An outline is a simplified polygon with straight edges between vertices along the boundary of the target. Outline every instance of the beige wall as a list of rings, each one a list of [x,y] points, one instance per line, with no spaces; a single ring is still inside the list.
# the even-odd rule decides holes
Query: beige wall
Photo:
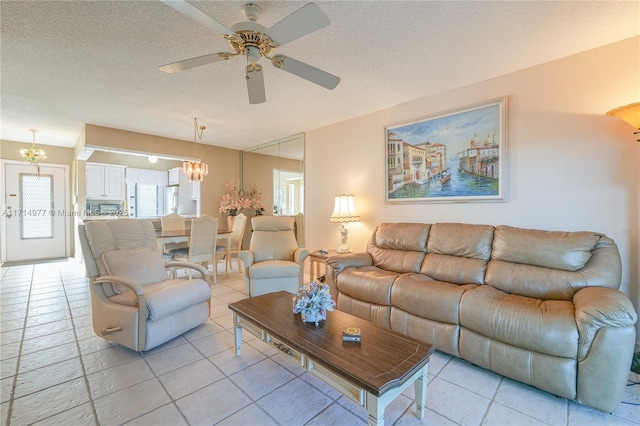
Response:
[[[310,249],[338,247],[340,240],[338,225],[329,222],[334,196],[343,193],[353,193],[362,222],[347,225],[350,230],[349,243],[357,251],[363,250],[375,226],[382,222],[456,222],[498,224],[553,230],[589,230],[601,232],[613,238],[619,246],[623,264],[622,289],[631,299],[640,313],[640,255],[638,246],[640,239],[640,145],[630,126],[621,120],[603,115],[608,110],[640,100],[640,37],[630,39],[459,89],[446,92],[306,133],[306,246]],[[385,205],[385,126],[407,122],[503,96],[508,96],[507,201],[502,203],[423,204]]]

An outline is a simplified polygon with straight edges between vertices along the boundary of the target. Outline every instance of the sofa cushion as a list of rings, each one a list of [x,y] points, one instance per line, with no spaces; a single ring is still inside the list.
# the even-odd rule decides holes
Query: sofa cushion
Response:
[[[96,261],[98,269],[100,275],[106,275],[106,271],[101,260],[102,254],[106,252],[118,250],[124,250],[146,246],[153,251],[158,251],[154,227],[150,220],[137,219],[131,218],[119,218],[114,220],[94,221],[90,221],[85,224],[85,230],[89,246],[93,257]]]
[[[386,223],[378,226],[372,235],[367,246],[367,252],[371,256],[373,264],[383,270],[401,273],[418,273],[426,252],[426,243],[430,225],[425,224],[407,223]]]
[[[168,278],[164,263],[159,256],[155,256],[149,248],[145,247],[133,248],[135,249],[117,250],[103,253],[101,259],[106,271],[106,275],[113,275],[125,277],[135,280],[143,286],[165,280]],[[121,284],[112,283],[113,292],[117,294],[125,292],[129,289]]]
[[[259,216],[252,219],[253,232],[250,242],[250,249],[254,254],[254,260],[256,263],[270,260],[292,260],[295,252],[298,247],[293,229],[294,227],[294,218],[281,216]]]
[[[489,225],[484,225],[453,223],[437,223],[432,225],[427,246],[428,253],[432,253],[446,255],[477,259],[486,262],[490,260],[491,255],[494,227]]]
[[[412,223],[381,223],[378,227],[374,234],[375,236],[375,245],[382,249],[416,251],[426,252],[426,245],[430,227],[430,224]]]
[[[284,260],[269,260],[253,264],[249,270],[249,276],[253,279],[259,279],[283,277],[297,277],[300,272],[300,265],[292,261]]]
[[[552,300],[546,301],[502,292],[490,286],[478,286],[463,293],[460,305],[460,325],[485,337],[517,347],[544,354],[576,359],[578,346],[578,331],[575,319],[575,309],[573,303],[569,301]]]
[[[391,290],[391,302],[394,307],[409,313],[426,319],[453,324],[459,324],[459,306],[462,296],[467,289],[476,287],[473,285],[458,285],[434,280],[421,274],[403,274],[396,279]]]
[[[355,299],[380,305],[386,306],[390,305],[391,286],[399,274],[384,270],[374,266],[369,266],[358,268],[347,268],[339,275],[336,283],[339,292],[344,293]]]
[[[492,256],[495,259],[509,262],[569,271],[576,271],[584,267],[591,256],[592,252],[602,235],[591,232],[565,232],[524,229],[505,226],[498,226],[495,231]]]
[[[339,293],[337,299],[337,308],[341,311],[363,319],[369,321],[379,327],[390,330],[391,329],[390,318],[391,306],[372,303],[354,298],[344,293]]]
[[[449,223],[432,224],[427,245],[428,252],[422,265],[420,272],[435,280],[459,284],[483,284],[487,265],[491,255],[491,248],[494,227],[487,225],[481,225]]]
[[[147,321],[154,322],[190,307],[199,303],[207,301],[211,295],[209,285],[201,279],[168,279],[156,284],[148,285],[145,289],[145,293],[147,312]],[[129,290],[113,296],[109,298],[111,302],[136,307],[138,306],[138,299],[132,291]]]

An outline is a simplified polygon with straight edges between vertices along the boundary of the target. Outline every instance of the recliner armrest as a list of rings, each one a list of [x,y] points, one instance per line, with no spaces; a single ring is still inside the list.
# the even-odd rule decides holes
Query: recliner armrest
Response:
[[[615,289],[603,287],[586,287],[576,292],[573,298],[573,302],[575,306],[575,317],[579,333],[578,358],[583,359],[588,353],[592,342],[599,329],[606,327],[624,327],[633,326],[637,320],[637,315],[631,302],[625,294]]]
[[[294,254],[293,261],[299,265],[303,265],[304,261],[308,257],[309,253],[308,249],[304,248],[299,248],[294,251]]]
[[[122,276],[110,275],[105,275],[107,276],[102,276],[94,280],[93,283],[94,284],[112,283],[121,284],[126,287],[130,289],[138,296],[144,296],[144,290],[142,285],[136,281]]]
[[[371,266],[373,265],[373,261],[370,255],[364,251],[360,253],[340,254],[329,256],[326,260],[326,264],[331,267],[334,271],[336,275],[340,273],[343,270],[349,267],[356,267]]]
[[[253,252],[249,250],[241,250],[238,255],[238,256],[242,263],[243,267],[244,270],[254,264],[255,260],[255,257]]]

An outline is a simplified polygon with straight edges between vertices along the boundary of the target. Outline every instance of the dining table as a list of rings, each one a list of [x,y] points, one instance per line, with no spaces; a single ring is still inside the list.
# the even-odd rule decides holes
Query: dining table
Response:
[[[160,250],[162,253],[162,248],[165,243],[174,242],[187,242],[188,246],[190,235],[190,229],[178,230],[166,230],[156,229],[155,231],[156,239]],[[228,270],[230,262],[229,257],[232,230],[228,229],[219,229],[217,233],[217,240],[225,244],[227,254],[225,257],[225,277],[228,277]]]

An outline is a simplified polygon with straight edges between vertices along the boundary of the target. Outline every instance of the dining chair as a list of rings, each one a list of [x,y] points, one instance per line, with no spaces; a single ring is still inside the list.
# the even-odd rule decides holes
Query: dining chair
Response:
[[[217,284],[216,246],[218,229],[218,218],[204,214],[192,220],[190,233],[189,246],[185,249],[173,250],[174,261],[187,262],[199,264],[207,268],[209,262],[213,262],[213,281]],[[188,274],[192,273],[189,269]]]
[[[240,261],[238,254],[242,248],[241,249],[244,234],[247,222],[247,218],[242,212],[236,216],[231,233],[228,237],[229,246],[227,251],[227,245],[219,244],[216,247],[216,264],[220,256],[224,257],[226,263],[225,270],[232,269],[231,255],[236,254],[237,267],[240,271]]]
[[[161,229],[164,231],[185,231],[186,227],[185,218],[175,213],[172,213],[165,216],[161,217]],[[180,250],[188,248],[188,243],[186,240],[184,241],[166,242],[163,244],[163,248],[162,252],[169,255],[173,255],[174,250]]]

